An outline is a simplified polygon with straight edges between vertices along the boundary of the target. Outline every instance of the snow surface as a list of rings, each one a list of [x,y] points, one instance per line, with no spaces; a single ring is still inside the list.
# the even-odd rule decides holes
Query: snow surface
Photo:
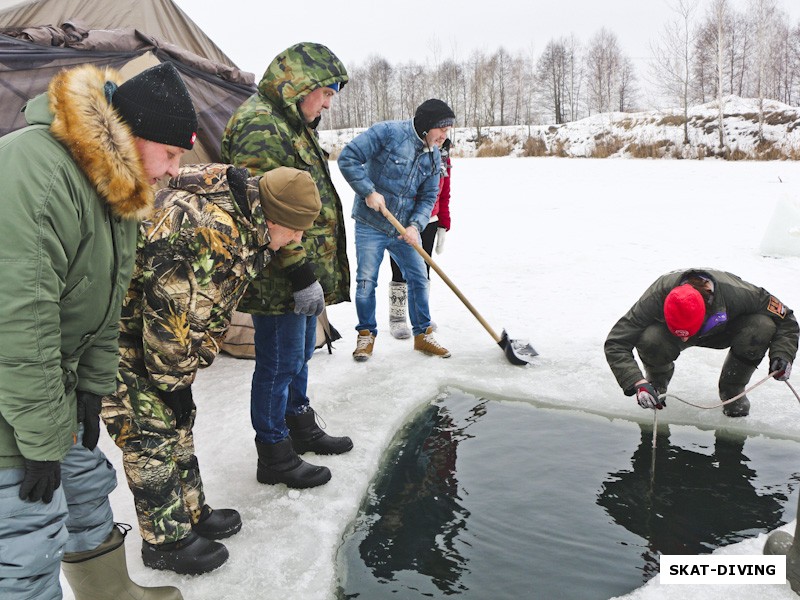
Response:
[[[530,367],[511,366],[485,330],[438,277],[432,273],[431,313],[439,328],[437,337],[454,355],[446,361],[413,353],[411,340],[395,341],[388,333],[387,266],[382,270],[378,299],[379,332],[373,358],[365,364],[353,362],[356,315],[352,302],[331,307],[328,316],[343,335],[332,355],[319,350],[310,363],[310,398],[332,434],[352,436],[356,448],[344,456],[306,458],[332,468],[333,480],[320,488],[300,491],[255,482],[256,455],[249,417],[249,392],[252,363],[223,356],[199,375],[193,390],[199,410],[194,432],[209,505],[238,508],[245,522],[241,532],[225,542],[231,553],[228,563],[213,573],[193,578],[144,568],[136,528],[130,533],[126,548],[131,575],[141,584],[177,584],[187,600],[238,599],[323,600],[333,598],[336,581],[335,552],[380,465],[382,454],[397,430],[416,411],[450,386],[491,398],[507,398],[651,423],[652,414],[621,393],[605,361],[602,346],[609,329],[656,277],[672,269],[712,267],[729,270],[765,288],[796,309],[800,308],[800,257],[762,256],[759,250],[766,228],[781,229],[770,221],[778,203],[797,200],[800,190],[800,164],[793,162],[749,162],[535,158],[455,159],[452,184],[453,225],[443,254],[433,257],[498,333],[505,327],[513,339],[527,338],[541,354]],[[750,394],[753,410],[748,418],[732,421],[717,410],[701,410],[673,401],[659,416],[659,422],[726,428],[799,440],[800,406],[785,384],[770,380]],[[717,403],[716,382],[725,352],[694,348],[680,357],[670,391],[708,405]],[[796,599],[789,586],[665,586],[656,578],[627,597],[638,599]],[[104,433],[100,445],[117,468],[119,485],[112,497],[116,520],[136,524],[133,502],[121,466],[121,453]],[[718,551],[735,554],[760,554],[765,535]],[[353,195],[332,162],[334,180],[349,215]],[[356,269],[351,218],[346,218],[352,270]],[[800,226],[800,222],[784,222],[787,231]],[[764,376],[765,363],[753,379]],[[73,596],[64,582],[65,598]]]

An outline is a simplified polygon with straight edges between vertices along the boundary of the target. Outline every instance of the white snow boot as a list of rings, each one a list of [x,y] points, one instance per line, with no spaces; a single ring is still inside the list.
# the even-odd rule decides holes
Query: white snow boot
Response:
[[[391,335],[397,339],[407,339],[411,337],[411,330],[407,323],[407,284],[402,282],[397,282],[391,281],[389,287],[390,311],[389,319]]]

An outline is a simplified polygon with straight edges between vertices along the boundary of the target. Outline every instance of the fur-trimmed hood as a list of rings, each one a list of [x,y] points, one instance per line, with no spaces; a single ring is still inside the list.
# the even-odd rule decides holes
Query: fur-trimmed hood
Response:
[[[76,163],[109,206],[113,214],[125,218],[141,219],[149,213],[153,206],[154,192],[148,181],[130,128],[118,115],[106,97],[105,86],[107,81],[119,86],[122,77],[115,70],[108,68],[102,70],[92,65],[86,65],[63,71],[54,77],[49,86],[47,95],[52,119],[50,126],[52,134],[66,146]]]

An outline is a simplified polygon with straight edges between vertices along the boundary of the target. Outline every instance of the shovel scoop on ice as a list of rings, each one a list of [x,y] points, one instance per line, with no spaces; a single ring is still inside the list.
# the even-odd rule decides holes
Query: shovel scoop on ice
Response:
[[[457,287],[441,269],[424,249],[417,244],[412,245],[424,260],[442,279],[484,327],[503,351],[509,362],[515,365],[525,365],[530,363],[532,358],[538,355],[534,348],[526,341],[510,339],[504,329],[500,337],[482,316],[478,312]],[[402,236],[407,232],[403,226],[384,205],[380,211]]]

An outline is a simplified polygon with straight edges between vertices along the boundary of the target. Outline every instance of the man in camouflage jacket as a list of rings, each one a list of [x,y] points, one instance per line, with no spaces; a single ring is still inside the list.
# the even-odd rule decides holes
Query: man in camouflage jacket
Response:
[[[116,394],[104,398],[102,416],[114,441],[123,450],[126,475],[134,497],[143,543],[142,555],[146,566],[195,575],[219,567],[228,557],[227,548],[215,540],[234,535],[241,527],[240,515],[233,509],[212,510],[206,503],[194,448],[192,429],[196,412],[191,387],[198,369],[209,366],[216,357],[233,313],[247,286],[283,244],[298,242],[319,213],[320,203],[316,186],[307,172],[282,166],[261,177],[249,177],[246,169],[220,164],[182,166],[178,175],[156,196],[157,212],[140,229],[135,270],[122,310],[120,342],[121,359]]]
[[[634,396],[643,408],[664,408],[663,398],[674,371],[674,362],[683,350],[693,346],[718,349],[729,348],[719,379],[719,396],[724,401],[742,394],[752,375],[769,350],[769,371],[777,380],[788,380],[798,347],[798,324],[792,311],[769,292],[727,272],[710,269],[693,269],[670,272],[659,277],[611,330],[605,342],[605,356],[624,394]],[[722,408],[729,417],[743,417],[749,413],[749,399],[743,395]],[[644,376],[632,353],[635,347],[644,368]]]
[[[331,179],[326,153],[319,144],[315,129],[324,110],[329,108],[331,100],[348,79],[344,66],[327,47],[314,43],[299,43],[285,50],[271,62],[258,86],[258,91],[239,107],[230,120],[223,135],[221,152],[224,161],[250,169],[251,174],[268,171],[282,165],[308,171],[316,182],[323,207],[314,226],[307,232],[302,244],[289,245],[281,250],[250,286],[238,310],[252,314],[255,328],[256,361],[251,396],[251,412],[259,458],[257,477],[263,483],[285,483],[292,487],[310,487],[323,484],[330,479],[330,470],[299,461],[295,453],[309,451],[327,454],[338,454],[352,449],[350,438],[317,435],[306,444],[298,445],[298,437],[309,437],[298,431],[314,426],[314,413],[307,398],[308,363],[314,351],[316,319],[325,306],[349,300],[350,271],[347,257],[342,205]]]

